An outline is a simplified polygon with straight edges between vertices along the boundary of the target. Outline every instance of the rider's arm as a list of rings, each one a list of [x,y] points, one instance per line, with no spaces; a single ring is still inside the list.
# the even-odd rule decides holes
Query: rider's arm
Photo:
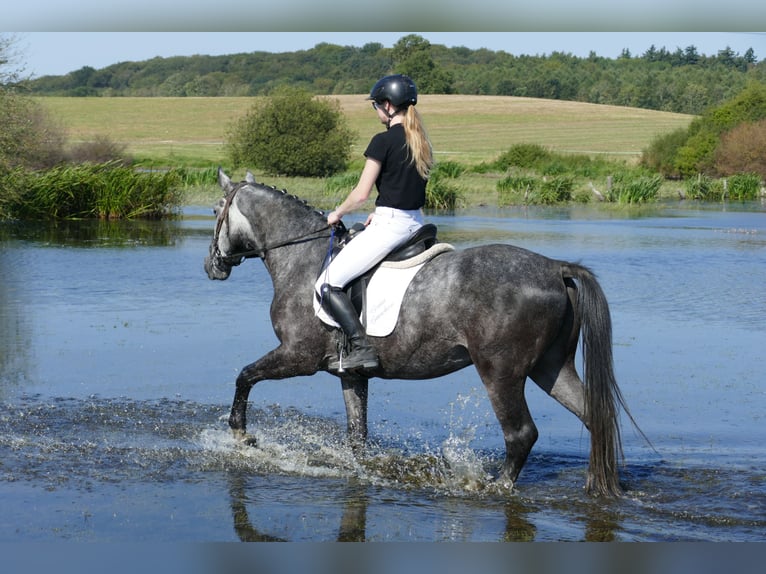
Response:
[[[345,200],[328,215],[328,224],[332,225],[336,223],[346,214],[351,212],[360,207],[368,200],[381,169],[381,163],[375,159],[367,158],[366,162],[359,180],[356,186],[349,194]]]

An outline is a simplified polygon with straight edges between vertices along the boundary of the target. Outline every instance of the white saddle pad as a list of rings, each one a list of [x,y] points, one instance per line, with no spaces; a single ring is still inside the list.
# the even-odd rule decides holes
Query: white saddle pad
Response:
[[[443,252],[453,250],[454,246],[444,243],[438,243],[425,252],[413,258],[399,262],[385,262],[377,269],[368,282],[366,298],[367,309],[366,314],[366,331],[368,335],[376,337],[384,337],[390,334],[395,328],[404,295],[410,283],[418,272],[430,259]],[[339,326],[322,308],[314,296],[314,307],[316,315],[326,324],[335,327]]]

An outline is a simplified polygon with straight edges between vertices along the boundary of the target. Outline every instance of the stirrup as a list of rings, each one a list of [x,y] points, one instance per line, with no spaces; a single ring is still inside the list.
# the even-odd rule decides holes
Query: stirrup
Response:
[[[365,348],[356,348],[346,355],[342,349],[336,358],[331,359],[328,363],[327,369],[341,374],[347,370],[368,369],[376,369],[379,365],[379,360],[372,346]]]

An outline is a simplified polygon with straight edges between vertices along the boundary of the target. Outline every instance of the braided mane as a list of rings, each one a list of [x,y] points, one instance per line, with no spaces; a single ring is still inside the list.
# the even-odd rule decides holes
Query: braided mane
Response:
[[[258,182],[242,182],[240,185],[244,186],[249,185],[256,189],[264,192],[278,199],[285,201],[299,209],[301,215],[324,218],[327,214],[323,211],[310,205],[308,201],[296,195],[289,193],[286,189]]]

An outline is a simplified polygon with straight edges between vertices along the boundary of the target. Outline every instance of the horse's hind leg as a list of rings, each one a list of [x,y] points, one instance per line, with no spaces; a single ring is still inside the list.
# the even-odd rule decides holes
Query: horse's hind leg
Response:
[[[342,386],[347,418],[347,431],[349,440],[352,448],[355,454],[361,454],[365,444],[367,436],[367,413],[368,391],[368,379],[364,377],[349,374],[345,374],[341,379]]]
[[[575,368],[573,359],[569,359],[562,365],[556,362],[548,362],[544,357],[530,374],[530,378],[543,390],[563,406],[578,417],[587,427],[587,422],[585,414],[585,387]]]
[[[585,411],[585,387],[575,368],[575,358],[580,328],[580,323],[575,313],[573,303],[577,295],[574,285],[570,280],[566,280],[567,289],[568,305],[557,336],[553,343],[540,358],[529,375],[532,380],[548,394],[580,419],[587,426]]]
[[[524,394],[526,376],[511,372],[507,374],[495,367],[477,362],[476,366],[484,384],[494,411],[502,429],[506,450],[506,456],[502,472],[501,478],[515,483],[538,436],[538,432],[529,411]]]

